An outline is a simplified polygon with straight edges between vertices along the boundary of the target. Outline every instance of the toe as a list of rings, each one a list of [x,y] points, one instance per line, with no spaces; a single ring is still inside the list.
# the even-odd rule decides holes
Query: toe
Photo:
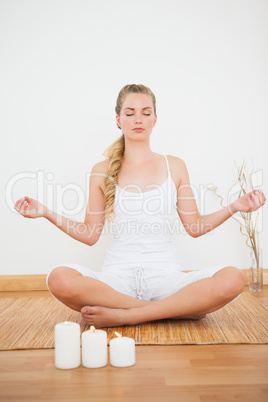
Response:
[[[91,314],[91,307],[89,306],[85,306],[81,309],[81,313],[87,315]]]
[[[89,317],[85,316],[82,316],[83,319],[85,323],[89,324],[87,325],[92,325],[92,321]]]

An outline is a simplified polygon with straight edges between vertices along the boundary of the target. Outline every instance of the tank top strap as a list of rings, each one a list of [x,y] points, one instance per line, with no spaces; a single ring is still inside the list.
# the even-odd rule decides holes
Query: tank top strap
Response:
[[[168,172],[168,176],[172,176],[171,175],[169,167],[168,159],[166,155],[164,155],[166,160],[167,168]]]

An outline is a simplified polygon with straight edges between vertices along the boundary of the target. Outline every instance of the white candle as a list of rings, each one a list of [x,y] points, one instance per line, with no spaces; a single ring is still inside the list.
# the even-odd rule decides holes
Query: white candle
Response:
[[[80,326],[78,323],[70,322],[63,322],[55,325],[55,366],[60,369],[72,369],[80,366],[81,359],[80,354]]]
[[[135,343],[134,339],[127,337],[123,337],[119,334],[115,332],[116,333],[118,337],[111,340],[109,344],[110,346],[110,363],[112,366],[119,367],[127,367],[131,366],[135,364]]]
[[[90,330],[82,332],[82,363],[84,367],[91,368],[95,368],[102,367],[107,365],[107,333],[102,330],[96,330],[94,326],[90,326]]]

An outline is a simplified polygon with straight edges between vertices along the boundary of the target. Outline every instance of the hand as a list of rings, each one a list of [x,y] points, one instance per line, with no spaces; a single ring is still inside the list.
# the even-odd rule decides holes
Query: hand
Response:
[[[230,205],[232,209],[236,212],[244,212],[246,213],[255,211],[265,204],[266,198],[261,190],[253,190],[252,192],[248,193],[243,196],[239,198]]]
[[[47,208],[42,204],[35,200],[26,196],[17,201],[14,207],[14,209],[18,212],[23,216],[29,218],[33,218],[44,217],[46,213]]]

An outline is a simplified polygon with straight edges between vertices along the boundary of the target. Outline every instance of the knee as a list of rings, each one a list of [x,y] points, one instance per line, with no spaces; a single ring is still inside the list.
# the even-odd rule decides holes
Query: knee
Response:
[[[63,266],[54,269],[50,274],[47,281],[47,285],[51,293],[56,296],[70,297],[74,297],[75,295],[75,288],[67,273],[67,272],[71,269]]]
[[[221,289],[221,294],[224,299],[228,300],[232,300],[240,294],[242,293],[245,287],[245,277],[242,271],[239,269],[235,267],[226,267],[225,270],[226,275],[225,276],[223,282],[222,280]]]

